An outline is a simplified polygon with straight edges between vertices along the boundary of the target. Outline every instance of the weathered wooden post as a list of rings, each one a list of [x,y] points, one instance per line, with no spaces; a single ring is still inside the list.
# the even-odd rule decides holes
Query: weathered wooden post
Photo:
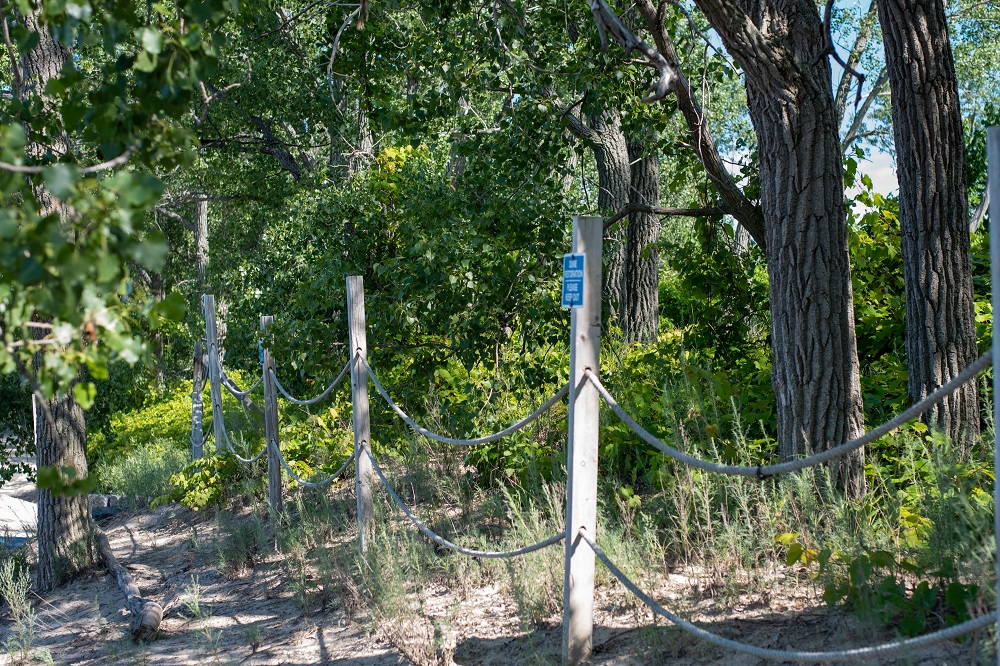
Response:
[[[592,647],[595,553],[579,536],[581,528],[596,540],[598,448],[600,398],[596,389],[584,376],[585,369],[599,374],[601,319],[603,217],[575,216],[573,220],[573,255],[583,255],[583,266],[579,267],[579,257],[567,257],[564,263],[564,306],[571,306],[570,385],[568,419],[568,457],[563,628],[563,662],[576,666],[590,659]],[[575,287],[582,287],[582,299],[566,298],[567,288],[576,293],[566,282],[575,277]],[[582,267],[582,275],[571,275],[571,271],[578,272]]]
[[[347,299],[349,330],[349,352],[351,360],[351,374],[356,480],[355,484],[357,503],[359,549],[363,555],[367,549],[367,536],[371,528],[374,513],[371,484],[373,469],[369,456],[370,446],[370,421],[367,371],[361,359],[367,360],[367,349],[363,277],[347,276]]]
[[[209,377],[211,402],[213,417],[213,432],[217,454],[225,451],[225,444],[222,430],[223,426],[222,411],[223,407],[221,391],[221,367],[219,356],[217,332],[215,296],[207,293],[203,298],[203,308],[205,319]]]
[[[268,479],[269,515],[272,532],[282,509],[281,465],[278,458],[279,436],[279,425],[276,387],[274,381],[274,360],[265,337],[262,347],[261,361],[262,379],[264,395],[264,419],[268,466]],[[273,316],[260,316],[260,332],[264,333],[273,320]]]
[[[203,415],[204,411],[203,400],[203,388],[204,368],[203,359],[204,349],[201,341],[196,341],[194,347],[193,373],[192,408],[191,460],[200,459],[203,455]]]
[[[995,331],[995,315],[1000,309],[1000,126],[995,126],[988,129],[987,136],[988,162],[988,190],[990,194],[990,217],[991,293],[994,330]],[[993,396],[994,424],[1000,424],[1000,373],[997,369],[997,365],[1000,360],[1000,335],[994,333],[992,347],[994,369],[993,374]],[[1000,600],[1000,510],[994,510],[995,546],[998,600]],[[998,430],[995,441],[994,464],[994,479],[1000,479],[1000,430]],[[1000,483],[994,483],[994,507],[1000,507]],[[1000,666],[1000,650],[998,650],[997,663]]]

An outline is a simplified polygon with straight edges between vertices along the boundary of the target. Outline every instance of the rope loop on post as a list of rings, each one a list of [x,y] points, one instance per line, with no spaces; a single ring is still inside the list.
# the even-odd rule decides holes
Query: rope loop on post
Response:
[[[285,459],[279,448],[275,446],[278,460],[281,465],[296,482],[305,487],[310,488],[314,488],[326,485],[330,483],[341,475],[355,459],[355,454],[352,454],[343,464],[339,469],[325,479],[314,482],[307,481],[298,476]]]
[[[238,386],[225,372],[220,366],[220,376],[222,384],[234,397],[238,399],[243,398],[254,392],[262,383],[263,377],[259,378],[251,387],[245,390],[240,390]]]

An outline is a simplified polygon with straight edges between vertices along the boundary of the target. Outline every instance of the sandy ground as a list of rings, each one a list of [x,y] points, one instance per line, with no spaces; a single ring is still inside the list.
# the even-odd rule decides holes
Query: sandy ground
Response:
[[[387,666],[403,663],[390,646],[380,643],[341,609],[333,608],[310,614],[298,607],[279,563],[263,561],[246,577],[231,580],[214,568],[213,536],[216,525],[206,517],[177,506],[135,516],[122,516],[105,522],[102,526],[117,557],[130,571],[143,595],[157,599],[166,610],[157,640],[148,645],[134,645],[127,636],[129,621],[121,593],[113,577],[100,570],[84,575],[51,594],[34,598],[40,628],[36,646],[49,650],[56,664],[161,664],[166,666],[208,663],[260,665],[337,663],[347,666]],[[8,628],[0,626],[0,642]]]
[[[92,570],[51,594],[34,598],[39,630],[35,645],[48,650],[56,663],[81,665],[148,664],[187,666],[193,664],[342,664],[346,666],[387,666],[407,663],[449,665],[559,664],[562,633],[558,615],[524,631],[513,598],[492,585],[460,590],[435,585],[420,591],[422,616],[403,622],[373,621],[363,606],[344,593],[333,594],[325,607],[303,609],[296,601],[289,569],[272,554],[238,577],[227,576],[220,566],[217,548],[218,523],[208,514],[173,505],[133,515],[122,514],[101,524],[117,557],[131,572],[143,595],[158,600],[166,610],[158,639],[149,645],[134,645],[127,636],[129,618],[115,580],[103,570]],[[829,650],[875,644],[893,638],[893,632],[861,625],[851,614],[825,609],[814,588],[777,576],[766,593],[735,597],[714,592],[711,575],[694,570],[672,572],[645,586],[659,601],[726,637],[769,648]],[[720,650],[659,621],[616,583],[601,587],[595,601],[594,664],[624,666],[652,664],[757,666],[769,662]],[[873,664],[974,665],[978,636],[968,641],[937,646],[905,658],[868,662]],[[23,482],[0,487],[4,507],[26,508],[13,500],[30,499],[30,484]],[[9,510],[10,526],[28,530],[27,517]],[[9,617],[0,609],[0,644],[10,635]],[[14,663],[7,655],[0,655],[0,664]]]

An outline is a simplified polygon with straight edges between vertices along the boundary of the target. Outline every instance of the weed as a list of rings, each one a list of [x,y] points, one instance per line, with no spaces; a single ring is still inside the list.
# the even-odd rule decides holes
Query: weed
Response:
[[[204,607],[201,599],[202,591],[198,576],[192,576],[190,585],[185,587],[184,591],[187,597],[184,603],[185,607],[191,616],[191,620],[199,623],[198,635],[206,652],[210,653],[215,663],[221,663],[220,659],[222,631],[211,627],[208,622],[212,617],[209,609]]]
[[[35,649],[34,644],[37,633],[37,620],[27,596],[30,586],[30,579],[27,567],[24,562],[15,557],[9,557],[0,562],[0,595],[6,603],[10,617],[10,635],[3,645],[13,663],[27,663],[34,661],[51,664],[53,659],[47,649]]]
[[[244,633],[244,638],[251,650],[251,654],[255,654],[261,645],[262,643],[262,636],[260,628],[258,625],[252,625],[246,629]]]
[[[238,578],[251,571],[267,547],[266,529],[263,520],[255,515],[240,519],[225,518],[226,514],[220,514],[224,535],[216,544],[219,561],[222,569],[230,579]]]

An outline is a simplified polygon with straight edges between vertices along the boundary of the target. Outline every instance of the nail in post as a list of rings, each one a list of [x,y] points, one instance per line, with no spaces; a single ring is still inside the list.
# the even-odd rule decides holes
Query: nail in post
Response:
[[[570,381],[568,420],[568,459],[563,630],[563,661],[574,666],[589,660],[592,651],[593,605],[595,554],[578,535],[583,528],[592,538],[596,538],[596,509],[599,418],[599,395],[595,387],[585,379],[584,372],[588,369],[599,375],[599,363],[601,323],[603,218],[575,216],[573,220],[573,254],[585,254],[582,306],[571,310]]]
[[[368,373],[360,359],[367,361],[367,349],[363,277],[350,275],[347,279],[347,298],[349,333],[349,351],[352,361],[351,372],[355,462],[359,549],[363,555],[367,549],[367,538],[372,526],[374,512],[371,485],[373,469],[369,456],[370,446],[370,426],[368,384]]]
[[[262,382],[264,393],[264,419],[268,466],[268,491],[270,515],[270,524],[273,532],[277,518],[282,510],[281,466],[278,457],[279,433],[278,412],[276,388],[273,376],[275,364],[266,337],[262,347]],[[273,320],[273,316],[260,316],[260,330],[264,333]]]

